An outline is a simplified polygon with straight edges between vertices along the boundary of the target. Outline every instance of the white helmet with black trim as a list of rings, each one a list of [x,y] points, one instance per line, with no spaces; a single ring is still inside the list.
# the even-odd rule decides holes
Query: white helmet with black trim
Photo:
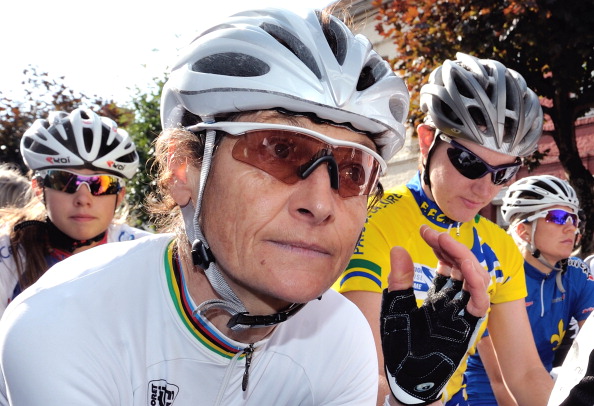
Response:
[[[292,112],[316,114],[320,118],[337,123],[348,123],[359,130],[380,135],[374,139],[382,157],[387,161],[403,146],[405,134],[404,123],[409,109],[409,93],[402,79],[395,75],[388,64],[373,50],[370,42],[364,36],[352,34],[343,22],[327,14],[327,24],[322,24],[320,11],[311,10],[302,18],[287,10],[271,8],[238,13],[198,36],[189,46],[185,53],[173,67],[163,92],[161,107],[162,128],[175,127],[183,123],[183,114],[188,111],[206,121],[220,114],[281,108]]]
[[[510,185],[504,196],[501,211],[504,220],[509,223],[516,218],[526,218],[531,214],[543,211],[550,207],[561,205],[570,208],[575,214],[579,214],[580,204],[576,192],[568,182],[551,175],[537,175],[523,178]]]
[[[535,238],[539,214],[551,207],[558,206],[566,206],[575,214],[580,216],[579,200],[574,190],[568,182],[551,175],[537,175],[523,178],[510,185],[504,197],[501,212],[505,221],[511,223],[509,232],[519,246],[523,246],[539,261],[550,269],[557,271],[556,282],[560,291],[565,292],[562,282],[561,275],[565,269],[566,261],[560,261],[556,263],[550,263],[541,253],[535,244]],[[518,235],[516,227],[523,222],[531,222],[530,238],[525,240]],[[580,240],[579,236],[580,230],[576,225],[574,247],[578,246]]]
[[[437,129],[451,137],[466,139],[494,151],[513,156],[528,156],[534,152],[542,132],[543,114],[538,97],[532,90],[528,88],[524,79],[519,73],[494,60],[481,59],[462,53],[456,53],[456,60],[447,60],[431,73],[428,84],[424,85],[421,90],[420,102],[422,111],[426,113]]]
[[[21,138],[21,151],[25,164],[31,169],[36,170],[62,168],[79,169],[88,169],[112,174],[128,178],[132,178],[138,168],[139,160],[135,145],[125,130],[117,128],[117,124],[109,118],[100,116],[89,109],[77,108],[69,114],[62,111],[55,111],[49,114],[48,119],[37,119]]]

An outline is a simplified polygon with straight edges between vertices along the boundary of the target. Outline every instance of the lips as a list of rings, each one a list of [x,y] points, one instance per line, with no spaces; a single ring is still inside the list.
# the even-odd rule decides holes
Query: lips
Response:
[[[330,256],[331,254],[328,250],[320,246],[320,245],[303,242],[295,241],[271,241],[269,242],[280,248],[292,252],[303,255],[314,256]]]

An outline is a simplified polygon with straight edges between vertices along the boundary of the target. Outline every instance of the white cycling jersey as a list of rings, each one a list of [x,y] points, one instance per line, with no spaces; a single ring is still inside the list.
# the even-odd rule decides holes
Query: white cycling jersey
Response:
[[[369,325],[356,306],[334,291],[327,291],[321,299],[312,301],[290,319],[278,325],[267,338],[252,345],[233,341],[221,334],[212,324],[190,311],[193,305],[183,288],[182,274],[171,252],[172,235],[160,234],[125,243],[99,246],[68,258],[52,268],[10,304],[0,324],[0,404],[21,406],[106,405],[152,406],[217,405],[373,405],[376,401],[378,380],[376,352]],[[246,352],[253,350],[246,389],[241,390],[246,369]]]
[[[13,296],[14,292],[18,282],[18,278],[14,255],[10,247],[9,233],[4,229],[0,236],[0,318]],[[150,235],[153,233],[136,228],[130,226],[126,224],[112,224],[107,228],[107,243],[133,240],[145,236]]]

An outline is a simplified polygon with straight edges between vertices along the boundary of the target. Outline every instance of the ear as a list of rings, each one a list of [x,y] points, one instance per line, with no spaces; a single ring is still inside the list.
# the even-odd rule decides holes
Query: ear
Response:
[[[435,128],[426,124],[421,124],[417,126],[417,131],[420,149],[420,151],[423,157],[426,158],[429,152],[429,148],[430,148],[433,142],[435,135]]]
[[[123,186],[116,196],[116,207],[120,206],[120,205],[124,200],[126,192],[126,190],[125,186]]]
[[[39,183],[37,178],[35,177],[34,176],[31,180],[31,183],[34,194],[40,199],[43,200],[43,186]]]
[[[190,201],[193,195],[193,183],[191,179],[194,178],[188,172],[192,169],[185,160],[181,161],[177,159],[173,158],[168,161],[168,167],[170,175],[170,190],[171,196],[178,205],[182,207],[186,206]]]
[[[520,223],[516,224],[515,227],[515,231],[518,236],[523,240],[529,243],[530,243],[530,233],[531,227],[529,224],[520,222]]]

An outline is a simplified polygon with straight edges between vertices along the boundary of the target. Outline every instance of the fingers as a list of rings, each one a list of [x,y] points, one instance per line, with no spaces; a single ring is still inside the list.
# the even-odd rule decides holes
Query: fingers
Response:
[[[404,290],[413,286],[414,269],[412,260],[408,252],[403,247],[393,247],[390,252],[391,266],[391,271],[388,277],[388,291]]]
[[[490,306],[490,299],[487,290],[489,278],[487,273],[475,259],[475,261],[467,260],[463,261],[460,267],[460,269],[464,282],[463,289],[469,292],[471,296],[466,308],[467,311],[474,316],[479,317],[485,316]]]
[[[475,316],[480,317],[485,315],[489,307],[489,297],[487,292],[487,288],[489,283],[489,275],[479,263],[474,254],[464,245],[458,242],[446,233],[439,233],[424,224],[420,230],[422,237],[434,251],[439,261],[436,271],[445,276],[449,276],[453,279],[464,281],[463,289],[468,291],[471,295],[470,300],[466,307],[468,312]]]

